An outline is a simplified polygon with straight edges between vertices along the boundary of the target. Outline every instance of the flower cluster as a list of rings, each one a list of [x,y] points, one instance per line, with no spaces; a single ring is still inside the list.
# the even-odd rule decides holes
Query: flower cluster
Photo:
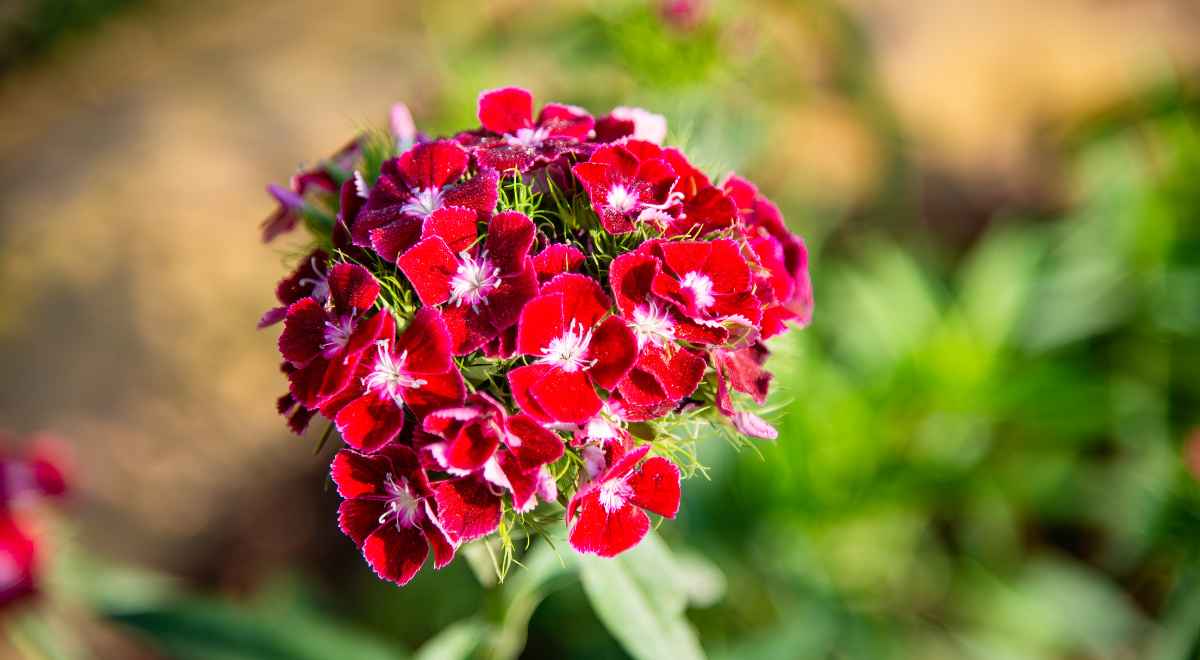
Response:
[[[17,443],[9,436],[0,433],[0,531],[0,609],[23,601],[38,592],[38,562],[40,551],[37,535],[31,533],[27,511],[30,505],[44,498],[62,496],[66,490],[66,484],[60,460],[52,443],[41,439],[24,452],[14,449]]]
[[[277,404],[292,430],[300,434],[319,413],[346,444],[332,460],[332,478],[342,499],[339,524],[380,577],[405,585],[431,554],[438,569],[452,560],[461,544],[497,533],[507,542],[515,531],[538,532],[548,515],[564,514],[570,546],[581,552],[611,557],[637,544],[650,528],[649,513],[672,519],[679,509],[681,473],[695,469],[690,442],[698,428],[710,425],[738,437],[775,438],[775,430],[751,409],[766,400],[771,377],[763,368],[766,339],[809,321],[813,305],[804,242],[788,230],[778,209],[747,180],[733,175],[715,183],[674,147],[664,146],[666,121],[638,108],[618,108],[598,119],[579,107],[550,103],[536,111],[529,91],[509,87],[483,93],[477,106],[480,127],[440,140],[418,134],[405,107],[396,106],[390,134],[364,134],[319,166],[294,177],[290,188],[270,187],[280,206],[262,227],[265,241],[303,222],[315,241],[276,290],[279,305],[264,315],[260,328],[283,322],[278,345],[290,388]]]

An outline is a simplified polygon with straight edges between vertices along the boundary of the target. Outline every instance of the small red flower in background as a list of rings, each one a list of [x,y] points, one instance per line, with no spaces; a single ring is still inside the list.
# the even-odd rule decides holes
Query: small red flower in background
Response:
[[[0,444],[5,445],[0,454],[0,610],[26,601],[38,593],[40,565],[44,549],[43,540],[33,533],[28,525],[29,518],[24,509],[42,499],[62,497],[67,491],[67,481],[64,470],[64,451],[52,440],[37,438],[21,452],[8,448],[16,442],[12,437],[0,433]]]
[[[640,108],[618,107],[596,120],[582,108],[550,102],[536,113],[529,91],[504,87],[479,95],[478,126],[441,141],[419,135],[405,106],[394,108],[390,141],[364,139],[281,195],[287,210],[278,227],[316,209],[334,222],[307,222],[316,240],[294,272],[277,286],[278,306],[262,316],[260,328],[283,320],[279,347],[290,388],[277,407],[297,433],[319,414],[328,419],[347,446],[334,458],[333,473],[343,499],[340,523],[380,577],[404,585],[433,551],[436,568],[451,561],[459,545],[494,534],[508,544],[512,530],[538,534],[547,515],[565,514],[570,544],[576,551],[610,557],[636,545],[650,529],[649,512],[671,519],[680,508],[681,469],[654,450],[694,441],[705,424],[729,433],[773,440],[779,433],[755,412],[769,397],[768,340],[812,319],[812,291],[804,242],[787,228],[777,207],[747,180],[730,175],[717,185],[678,148],[666,146],[666,119]]]

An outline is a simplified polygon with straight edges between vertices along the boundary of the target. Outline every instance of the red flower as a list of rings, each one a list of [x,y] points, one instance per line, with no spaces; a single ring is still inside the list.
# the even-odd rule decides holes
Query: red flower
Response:
[[[408,583],[424,564],[432,545],[435,568],[441,569],[452,561],[456,548],[439,527],[437,510],[428,479],[412,450],[401,445],[391,445],[370,457],[345,448],[338,452],[331,465],[331,475],[342,501],[338,514],[340,529],[358,545],[366,561],[380,578],[402,585]]]
[[[543,107],[534,122],[532,95],[527,90],[511,87],[482,92],[478,102],[478,118],[486,134],[479,136],[464,134],[458,138],[472,147],[479,166],[505,172],[515,169],[525,173],[536,165],[551,162],[566,154],[587,151],[585,143],[594,125],[594,119],[583,109],[573,106],[551,103]]]
[[[516,402],[525,413],[545,422],[581,423],[588,420],[600,410],[602,403],[594,388],[612,389],[629,370],[636,356],[636,339],[621,318],[609,316],[611,301],[597,282],[579,274],[564,274],[554,277],[522,311],[518,327],[516,353],[536,358],[536,363],[514,369],[509,374],[509,382]]]
[[[587,162],[575,165],[572,170],[589,195],[593,210],[599,215],[604,229],[613,234],[627,233],[634,230],[638,223],[648,223],[664,227],[675,220],[667,211],[678,199],[671,193],[678,176],[664,157],[663,150],[650,142],[631,140],[621,144],[606,145],[596,151]]]
[[[727,238],[708,241],[678,241],[649,243],[638,249],[658,257],[662,265],[662,271],[653,278],[652,291],[659,298],[669,303],[684,316],[704,328],[712,331],[721,341],[710,340],[704,343],[740,343],[754,334],[761,319],[761,304],[755,296],[749,266],[737,243]],[[695,341],[704,341],[704,336],[688,337]]]
[[[539,283],[543,284],[559,274],[578,271],[585,259],[585,255],[576,247],[559,243],[546,246],[543,250],[533,257],[533,262]]]
[[[609,114],[597,120],[595,130],[597,142],[608,143],[627,138],[631,140],[639,140],[661,145],[667,135],[667,123],[665,117],[640,108],[623,106],[614,108]]]
[[[737,219],[737,207],[734,201],[721,190],[713,185],[706,175],[692,165],[680,150],[673,148],[662,149],[664,158],[679,177],[674,192],[682,202],[676,218],[666,231],[668,236],[679,236],[702,237],[712,232],[731,227]]]
[[[323,250],[315,250],[300,262],[291,274],[279,282],[276,288],[276,298],[282,305],[266,311],[258,323],[259,330],[284,320],[289,305],[309,296],[323,305],[329,295],[329,287],[327,277],[327,268],[328,256]]]
[[[419,420],[433,410],[460,405],[465,398],[465,384],[451,356],[449,332],[441,315],[435,308],[425,307],[417,312],[407,327],[394,342],[387,338],[377,340],[373,350],[364,351],[358,373],[363,374],[359,386],[352,391],[356,396],[337,412],[334,421],[340,434],[349,446],[364,452],[375,451],[393,441],[403,428],[405,420],[404,407],[408,408]]]
[[[424,440],[421,447],[432,459],[437,468],[455,475],[481,477],[491,484],[511,492],[514,509],[522,513],[533,508],[539,494],[547,501],[556,498],[556,486],[546,466],[560,458],[565,450],[562,439],[525,414],[508,415],[501,405],[483,393],[471,397],[464,406],[436,411],[426,417],[423,424]],[[442,526],[453,540],[468,540],[494,531],[499,521],[499,496],[494,494],[468,515],[451,515],[460,506],[461,500],[448,486],[436,490],[439,504],[445,513]],[[470,521],[470,528],[459,528],[456,521]],[[491,517],[483,514],[493,509],[497,515]]]
[[[645,510],[673,519],[680,504],[680,471],[674,464],[662,457],[653,457],[638,465],[651,448],[647,444],[618,457],[604,473],[581,488],[570,501],[567,511],[570,545],[578,552],[606,557],[612,557],[636,545],[649,530],[650,521]]]
[[[479,348],[516,323],[523,305],[538,293],[538,283],[533,264],[528,255],[535,232],[532,220],[517,212],[498,213],[489,222],[486,239],[480,248],[476,236],[475,213],[468,209],[451,207],[437,211],[426,220],[422,239],[397,259],[397,265],[410,281],[424,305],[440,306],[451,335],[452,351],[457,355],[467,354]]]
[[[14,604],[25,600],[37,592],[37,581],[35,573],[37,556],[37,546],[34,540],[19,527],[9,511],[0,511],[0,611]]]
[[[358,212],[350,228],[354,245],[372,248],[389,263],[420,239],[424,220],[441,208],[453,206],[469,208],[485,219],[494,210],[498,197],[498,174],[490,170],[483,171],[464,181],[460,181],[467,172],[470,157],[462,147],[449,139],[417,145],[397,158],[386,162],[362,209]]]
[[[18,453],[0,453],[0,511],[8,511],[13,505],[32,498],[62,496],[68,488],[64,473],[63,460],[54,441],[36,440],[31,448]],[[0,440],[7,444],[13,439],[5,434],[0,434]]]

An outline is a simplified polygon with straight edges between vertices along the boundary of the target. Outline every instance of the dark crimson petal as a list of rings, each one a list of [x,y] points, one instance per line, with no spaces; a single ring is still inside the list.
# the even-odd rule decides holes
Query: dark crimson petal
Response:
[[[316,408],[319,403],[320,391],[328,365],[328,361],[322,357],[317,357],[303,367],[296,369],[288,374],[289,384],[289,390],[295,399],[308,408]]]
[[[519,512],[523,512],[533,508],[536,503],[537,488],[540,468],[526,469],[522,467],[517,459],[509,452],[501,452],[497,454],[496,461],[506,483],[502,485],[507,487],[512,495],[513,507]]]
[[[329,361],[324,373],[317,395],[320,404],[354,384],[360,371],[360,367],[365,355],[364,350],[352,353],[343,353],[335,356]]]
[[[510,211],[497,214],[489,221],[485,247],[490,261],[504,274],[516,273],[523,269],[533,242],[535,231],[534,223],[522,213]]]
[[[603,557],[612,557],[636,545],[648,533],[650,522],[648,516],[638,508],[627,503],[612,512],[607,511],[601,503],[598,491],[592,491],[583,500],[579,508],[579,516],[571,528],[568,540],[571,546],[580,553],[597,555]]]
[[[517,144],[509,144],[505,139],[489,138],[484,140],[483,144],[476,148],[473,153],[480,167],[489,169],[509,174],[514,170],[521,172],[528,172],[538,160],[537,153],[531,148]]]
[[[284,328],[278,340],[278,346],[281,356],[290,363],[299,366],[306,364],[322,352],[322,345],[325,341],[324,333],[327,320],[326,312],[317,301],[311,298],[305,298],[291,305],[285,317]]]
[[[494,338],[497,334],[495,327],[484,315],[487,310],[481,310],[477,311],[469,305],[447,306],[442,309],[442,314],[451,338],[451,350],[454,355],[465,355],[478,349]]]
[[[465,207],[475,210],[481,220],[485,220],[495,209],[498,199],[498,193],[499,173],[494,170],[486,169],[469,180],[461,183],[445,191],[442,202],[447,206]]]
[[[620,317],[610,316],[596,328],[587,352],[587,359],[596,361],[588,373],[595,384],[604,389],[611,390],[629,371],[633,366],[638,353],[636,336]]]
[[[386,457],[377,455],[364,455],[349,449],[343,449],[338,451],[331,463],[330,474],[340,496],[346,499],[360,498],[366,496],[382,496],[387,494],[382,485],[392,466]]]
[[[402,396],[405,403],[419,420],[429,413],[442,408],[461,405],[465,399],[466,389],[460,372],[456,369],[452,369],[444,374],[423,374],[419,377],[426,382],[417,388],[402,388]]]
[[[419,528],[384,524],[366,538],[362,546],[363,556],[374,571],[381,579],[393,582],[400,586],[407,584],[421,568],[429,553],[429,546],[424,533]]]
[[[442,239],[452,252],[458,253],[468,249],[477,240],[477,230],[476,226],[477,216],[476,211],[467,207],[449,206],[435,211],[426,218],[422,227],[422,238],[436,236]]]
[[[430,517],[426,516],[422,520],[420,525],[428,541],[433,549],[435,570],[446,567],[454,558],[457,549]]]
[[[351,335],[343,351],[347,355],[352,355],[369,348],[380,340],[391,340],[395,337],[396,327],[395,319],[390,311],[385,308],[357,325]]]
[[[380,291],[380,285],[366,268],[353,263],[339,263],[331,268],[328,279],[331,299],[338,314],[344,314],[356,310],[366,310],[373,306]]]
[[[437,309],[425,306],[419,310],[396,341],[394,353],[399,354],[407,351],[407,357],[403,367],[406,371],[416,374],[440,374],[455,368],[450,351],[450,337],[444,320]]]
[[[406,251],[419,240],[422,226],[422,220],[416,216],[405,214],[399,214],[394,221],[369,231],[369,245],[380,257],[389,262],[395,262],[397,256]]]
[[[439,305],[447,301],[450,296],[452,280],[458,270],[459,262],[454,253],[443,239],[437,236],[433,236],[420,241],[397,258],[396,262],[398,267],[409,280],[422,303],[429,306]]]
[[[701,355],[687,349],[675,348],[668,354],[665,350],[652,348],[645,351],[639,359],[635,369],[650,374],[660,384],[668,398],[676,401],[690,395],[698,385],[706,369],[706,362]]]
[[[432,188],[439,190],[458,180],[466,170],[469,160],[467,152],[451,139],[419,144],[400,156],[396,165],[413,188],[422,189]]]
[[[657,258],[648,255],[635,253],[628,253],[618,256],[611,264],[609,274],[610,286],[615,296],[618,309],[627,318],[632,317],[633,311],[639,304],[645,304],[651,295],[652,285],[661,268],[661,264]]]
[[[492,492],[487,483],[475,477],[464,477],[435,482],[432,486],[441,528],[451,542],[457,545],[489,534],[498,528],[501,514],[501,498]]]
[[[506,429],[508,433],[505,443],[518,461],[523,470],[530,470],[558,460],[564,454],[564,444],[560,436],[544,427],[531,417],[524,414],[517,414],[507,420]]]
[[[567,325],[563,310],[564,298],[562,294],[548,294],[544,292],[537,297],[529,301],[521,311],[518,329],[516,349],[518,353],[525,355],[539,355],[551,342],[564,334]]]
[[[308,409],[302,406],[298,406],[287,418],[287,425],[292,432],[297,435],[303,435],[316,412]]]
[[[315,250],[300,261],[293,272],[277,284],[276,291],[276,298],[285,307],[306,297],[314,296],[314,284],[323,279],[324,270],[328,261],[328,256],[323,250]]]
[[[724,345],[729,337],[729,331],[723,328],[702,325],[686,320],[678,320],[675,329],[676,338],[680,340],[698,344],[715,345]]]
[[[597,210],[601,220],[602,227],[608,232],[612,234],[623,234],[631,232],[636,228],[629,216],[618,212],[611,208],[605,207],[602,209]]]
[[[676,174],[669,164],[662,160],[658,158],[640,161],[636,179],[646,184],[646,193],[641,195],[643,201],[652,202],[656,204],[662,204],[666,202],[677,180]]]
[[[496,333],[506,330],[516,324],[526,303],[538,295],[538,282],[530,261],[526,259],[525,268],[518,272],[502,279],[501,284],[487,295],[486,306],[480,311],[485,314]]]
[[[614,142],[620,139],[633,135],[636,129],[636,125],[632,119],[620,119],[616,118],[611,115],[607,115],[597,120],[594,128],[597,142],[606,143]]]
[[[609,165],[589,161],[572,166],[572,172],[588,192],[594,208],[598,214],[604,206],[609,189],[613,186],[613,179],[611,169]]]
[[[546,423],[554,421],[536,400],[530,391],[534,384],[541,381],[553,368],[545,364],[534,364],[515,368],[508,373],[508,380],[515,402],[520,409],[535,419]]]
[[[360,547],[368,536],[380,527],[380,518],[386,510],[384,502],[378,500],[346,499],[340,503],[338,510],[338,523],[340,530]]]
[[[734,202],[714,187],[707,187],[685,201],[680,218],[669,227],[666,233],[670,236],[695,235],[702,236],[714,231],[731,226],[737,217],[737,209]]]
[[[481,418],[484,414],[480,408],[468,404],[467,406],[441,409],[433,412],[424,418],[422,425],[423,431],[437,436],[445,440],[452,439],[464,423]]]
[[[652,374],[640,369],[634,369],[618,384],[617,388],[623,400],[635,406],[656,406],[665,402],[671,401],[664,388]]]
[[[512,87],[483,91],[478,98],[478,118],[482,126],[492,132],[500,134],[515,134],[519,129],[531,127],[533,123],[533,102],[531,93],[524,89]]]
[[[539,282],[544,282],[559,274],[578,270],[582,266],[585,256],[579,249],[573,246],[562,244],[551,244],[532,258]]]
[[[580,371],[570,372],[555,368],[548,371],[541,380],[532,384],[528,391],[548,416],[556,421],[570,423],[581,423],[590,419],[598,413],[603,405],[584,372]]]
[[[564,324],[568,327],[573,320],[584,329],[590,329],[603,317],[608,313],[612,305],[612,301],[604,292],[599,282],[582,274],[566,273],[556,277],[542,287],[541,292],[543,296],[557,293],[562,294]]]
[[[424,496],[430,493],[428,481],[425,472],[421,469],[417,454],[409,447],[398,443],[389,445],[380,450],[379,455],[387,459],[391,465],[390,472],[397,477],[403,477],[416,492],[417,496]]]
[[[467,472],[472,472],[481,468],[493,456],[501,441],[501,431],[496,423],[488,419],[478,418],[464,423],[456,434],[450,440],[445,452],[445,457],[448,467]]]
[[[668,518],[674,518],[679,508],[681,495],[680,486],[681,476],[678,466],[665,458],[656,456],[647,460],[636,473],[631,476],[627,482],[633,492],[631,502],[638,507]]]
[[[349,245],[353,244],[353,238],[352,229],[365,202],[363,198],[358,196],[356,182],[352,176],[342,184],[339,197],[340,201],[336,221],[332,238],[334,247],[344,249]]]
[[[368,392],[343,407],[336,416],[334,422],[343,439],[350,447],[366,452],[373,452],[393,441],[404,427],[404,415],[402,409],[391,399]]]
[[[629,450],[618,457],[614,457],[614,460],[599,481],[606,481],[612,479],[622,478],[631,473],[637,465],[647,454],[650,450],[650,445],[642,445]]]
[[[766,349],[760,345],[752,346],[734,351],[719,350],[714,352],[714,356],[733,389],[749,395],[760,405],[766,402],[772,375],[761,367],[765,357]]]
[[[549,129],[550,135],[567,137],[582,141],[587,139],[595,124],[593,117],[580,108],[556,103],[549,103],[544,106],[538,115],[537,124],[541,127]]]

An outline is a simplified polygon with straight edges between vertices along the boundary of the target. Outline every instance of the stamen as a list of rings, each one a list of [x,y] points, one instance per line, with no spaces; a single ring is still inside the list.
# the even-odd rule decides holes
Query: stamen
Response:
[[[399,407],[403,402],[402,389],[418,389],[428,383],[423,379],[411,376],[403,368],[407,358],[407,351],[403,351],[398,358],[393,358],[389,348],[389,340],[379,340],[376,363],[371,373],[363,379],[363,384],[368,390],[376,392],[393,400]]]
[[[545,127],[538,127],[536,128],[519,128],[515,134],[510,134],[505,136],[505,142],[511,146],[529,148],[535,148],[541,145],[549,136],[549,129]]]
[[[450,302],[455,305],[468,304],[474,309],[481,303],[486,303],[486,296],[500,284],[499,268],[492,265],[485,250],[477,259],[464,252],[460,256],[460,263],[451,282]]]
[[[443,203],[443,199],[442,190],[430,187],[421,189],[412,194],[408,201],[401,208],[402,212],[425,218],[442,207]]]
[[[686,273],[681,282],[681,286],[689,289],[692,291],[696,307],[700,309],[704,309],[711,306],[716,302],[712,292],[714,286],[712,281],[707,275],[694,271]]]
[[[593,330],[584,328],[573,319],[565,334],[552,340],[542,351],[543,357],[540,361],[558,366],[567,372],[572,372],[589,369],[597,363],[595,359],[584,359],[592,338]]]
[[[638,305],[633,312],[633,319],[629,325],[634,332],[640,349],[648,343],[658,348],[662,348],[675,339],[674,324],[670,317],[664,310],[660,310],[653,301],[645,305]]]
[[[601,484],[599,492],[599,500],[604,509],[610,514],[622,509],[633,494],[633,490],[624,479],[612,479]]]
[[[609,189],[606,199],[606,205],[622,214],[628,214],[635,210],[639,205],[640,199],[636,192],[628,188],[623,184],[618,184]]]

